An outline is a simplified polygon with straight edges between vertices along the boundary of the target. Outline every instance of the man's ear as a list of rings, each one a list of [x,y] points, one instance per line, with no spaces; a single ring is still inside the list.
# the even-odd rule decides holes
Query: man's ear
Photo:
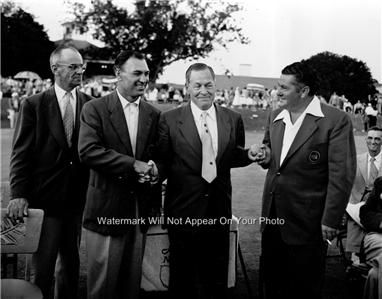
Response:
[[[57,71],[57,66],[55,65],[51,65],[50,67],[53,74]]]
[[[120,76],[120,72],[121,74],[120,68],[116,67],[117,68],[114,68],[115,75],[118,80],[119,82],[121,78]]]
[[[301,91],[302,92],[301,97],[304,98],[308,96],[310,91],[310,90],[309,86],[304,86]]]

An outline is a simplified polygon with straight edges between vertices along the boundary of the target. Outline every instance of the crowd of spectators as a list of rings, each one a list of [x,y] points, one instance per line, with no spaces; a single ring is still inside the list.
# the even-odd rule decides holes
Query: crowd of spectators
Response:
[[[355,115],[361,117],[363,124],[363,131],[366,132],[368,131],[368,128],[373,127],[377,125],[377,116],[382,114],[382,96],[380,95],[369,96],[367,103],[362,103],[359,99],[353,106],[351,103],[346,97],[345,95],[340,96],[334,91],[329,100],[328,104],[333,106],[344,111]]]
[[[235,89],[232,87],[228,89],[217,89],[215,97],[215,102],[220,105],[227,107],[231,107],[241,109],[248,109],[254,110],[261,109],[265,110],[269,108],[275,109],[280,106],[280,102],[277,97],[276,88],[269,90],[266,88],[263,90],[256,90],[245,88],[236,87]],[[149,102],[168,103],[175,103],[182,104],[183,102],[187,102],[184,89],[179,88],[166,84],[160,85],[151,85],[147,88],[145,96]]]
[[[271,89],[257,89],[234,87],[216,90],[215,102],[222,106],[240,109],[251,109],[251,111],[272,109],[273,110],[278,108],[283,105],[277,95],[277,89],[276,86]],[[8,78],[1,78],[1,90],[0,97],[8,98],[8,104],[6,109],[7,117],[10,122],[10,127],[13,128],[16,121],[20,103],[24,98],[44,91],[52,86],[52,79],[38,80],[15,80],[10,77]],[[382,115],[382,96],[369,96],[368,103],[362,103],[359,99],[354,105],[347,99],[345,95],[338,95],[334,91],[329,100],[319,95],[320,101],[328,104],[355,115],[361,117],[365,132],[371,127],[376,125],[378,115]],[[150,83],[145,93],[146,100],[153,103],[172,103],[181,104],[188,101],[184,88],[174,86],[169,84],[152,84]],[[85,80],[79,90],[95,98],[101,97],[106,95],[115,89],[116,82],[114,78],[108,78],[97,77]]]
[[[52,85],[51,79],[41,80],[28,80],[24,79],[20,80],[15,80],[10,77],[6,78],[1,78],[1,82],[0,101],[4,98],[9,99],[6,107],[2,106],[2,111],[6,112],[10,123],[10,127],[13,128],[16,122],[20,106],[21,101],[26,98],[33,95],[49,89]]]

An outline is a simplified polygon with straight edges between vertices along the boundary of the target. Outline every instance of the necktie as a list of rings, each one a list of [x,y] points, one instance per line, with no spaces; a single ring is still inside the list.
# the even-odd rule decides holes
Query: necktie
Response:
[[[212,139],[211,134],[208,128],[207,121],[206,122],[207,113],[203,112],[201,115],[202,121],[201,139],[202,145],[202,176],[209,184],[215,179],[216,175],[216,165],[214,152],[212,143]]]
[[[137,128],[138,121],[137,118],[138,113],[137,112],[138,107],[137,103],[133,102],[134,103],[129,103],[127,104],[128,118],[128,128],[133,154],[135,155],[136,148]]]
[[[378,171],[376,167],[374,161],[377,160],[373,157],[371,157],[370,160],[370,164],[369,181],[369,187],[373,187],[374,182],[375,180],[378,176]]]
[[[68,144],[69,147],[73,146],[72,145],[72,138],[74,126],[74,113],[73,108],[69,100],[73,97],[72,96],[70,92],[67,92],[64,97],[64,103],[65,107],[63,119],[63,123],[66,137]]]

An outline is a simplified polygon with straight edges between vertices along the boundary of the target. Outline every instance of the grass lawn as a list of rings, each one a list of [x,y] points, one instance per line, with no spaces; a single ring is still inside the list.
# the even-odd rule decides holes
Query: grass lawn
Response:
[[[261,208],[261,198],[266,171],[254,164],[247,167],[232,170],[233,196],[233,210],[236,217],[257,218],[260,216]],[[259,226],[256,224],[248,224],[239,226],[240,243],[252,289],[257,293],[257,288],[260,250],[260,239]],[[339,257],[327,259],[327,268],[325,290],[324,289],[325,299],[334,299],[357,298],[352,295],[348,284],[345,279],[344,265]],[[246,128],[246,145],[248,146],[254,143],[260,143],[263,136],[263,128],[266,117],[266,113],[262,111],[258,112],[238,109],[239,112],[242,113]],[[6,129],[1,129],[1,181],[4,188],[8,183],[9,167],[9,159],[11,143],[11,137],[14,130]],[[247,292],[242,271],[238,263],[238,272],[237,283],[234,293],[234,298],[247,298]],[[85,252],[84,245],[82,242],[81,247],[81,298],[84,298],[86,290],[85,281],[86,277],[85,266]],[[356,140],[357,150],[359,153],[366,150],[364,135],[360,131],[356,131]],[[164,294],[144,294],[148,298],[165,298]],[[171,110],[172,106],[165,104],[160,104],[161,108]],[[333,246],[330,251],[330,254],[335,254],[339,251]],[[3,207],[6,206],[7,199],[3,196],[2,201]]]

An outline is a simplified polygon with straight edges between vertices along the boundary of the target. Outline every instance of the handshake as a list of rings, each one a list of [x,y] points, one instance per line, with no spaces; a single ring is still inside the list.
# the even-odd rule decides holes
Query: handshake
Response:
[[[134,169],[138,176],[138,182],[141,183],[149,182],[153,184],[157,183],[158,179],[158,170],[155,164],[152,160],[148,161],[147,163],[142,161],[136,160],[134,163]]]
[[[263,165],[268,164],[270,161],[271,155],[271,151],[269,147],[267,145],[263,144],[259,145],[255,144],[253,144],[250,148],[248,152],[248,158],[254,162],[257,162],[258,164]]]

